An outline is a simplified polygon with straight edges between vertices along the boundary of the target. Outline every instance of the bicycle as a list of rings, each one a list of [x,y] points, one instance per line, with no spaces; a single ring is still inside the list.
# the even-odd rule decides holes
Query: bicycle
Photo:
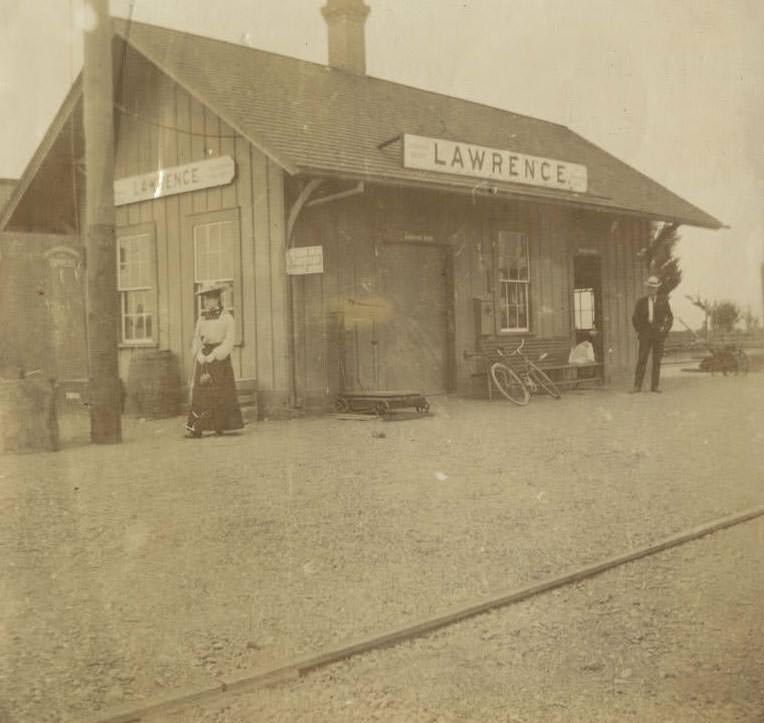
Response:
[[[679,322],[691,333],[692,339],[689,346],[689,350],[693,350],[698,346],[704,346],[708,355],[701,359],[698,369],[688,369],[682,371],[695,371],[715,373],[720,372],[725,376],[729,374],[740,375],[747,375],[750,367],[750,361],[744,350],[735,344],[713,345],[696,334],[680,317]]]
[[[720,348],[707,345],[709,355],[701,360],[699,367],[700,371],[705,371],[713,373],[720,372],[725,376],[730,373],[735,375],[748,373],[750,364],[748,357],[744,351],[735,345],[726,345]]]
[[[533,393],[545,392],[555,399],[561,399],[561,392],[548,375],[522,352],[525,342],[524,338],[517,348],[508,354],[504,354],[501,349],[497,349],[498,355],[504,358],[517,355],[523,360],[523,366],[519,371],[515,371],[511,366],[500,361],[493,362],[490,367],[491,378],[502,395],[517,405],[524,406],[528,404]],[[547,354],[542,354],[538,360],[545,358]]]

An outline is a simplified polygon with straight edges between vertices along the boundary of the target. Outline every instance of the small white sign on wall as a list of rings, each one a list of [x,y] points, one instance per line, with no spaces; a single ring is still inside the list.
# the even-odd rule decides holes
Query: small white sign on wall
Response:
[[[308,274],[323,273],[324,269],[323,260],[323,250],[322,246],[309,246],[289,249],[287,252],[286,262],[288,275],[303,275]]]

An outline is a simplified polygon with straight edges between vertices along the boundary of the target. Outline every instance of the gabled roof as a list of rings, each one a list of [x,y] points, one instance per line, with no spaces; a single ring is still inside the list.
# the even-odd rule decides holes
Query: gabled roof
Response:
[[[5,205],[12,195],[15,188],[18,183],[18,179],[0,178],[0,213],[1,213]]]
[[[405,184],[471,192],[477,184],[474,178],[403,168],[401,142],[391,142],[405,133],[464,142],[581,164],[588,167],[588,188],[586,194],[551,190],[498,181],[494,183],[500,193],[647,216],[656,219],[709,228],[721,228],[721,222],[563,126],[476,103],[365,76],[359,76],[329,67],[218,40],[144,24],[114,20],[117,34],[291,174],[331,175],[385,183]]]
[[[68,123],[75,120],[75,109],[82,96],[82,77],[81,72],[73,83],[39,145],[38,145],[23,174],[13,188],[7,200],[5,207],[0,206],[0,230],[5,229],[30,186],[51,152],[62,131]]]

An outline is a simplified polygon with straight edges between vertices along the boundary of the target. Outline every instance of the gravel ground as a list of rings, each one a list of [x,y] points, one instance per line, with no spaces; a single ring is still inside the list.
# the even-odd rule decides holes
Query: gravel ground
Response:
[[[585,722],[746,721],[757,723],[764,719],[764,560],[764,520],[760,519],[614,570],[586,582],[463,622],[423,639],[364,655],[309,675],[299,681],[238,696],[226,695],[212,703],[179,711],[164,720],[188,723],[232,722],[433,723]]]
[[[181,438],[181,419],[142,423],[125,419],[125,443],[107,447],[77,443],[83,428],[76,418],[62,421],[70,446],[58,453],[0,457],[0,555],[0,722],[86,720],[104,709],[210,683],[370,635],[645,544],[684,529],[764,502],[762,475],[764,375],[746,377],[668,377],[663,395],[594,391],[568,393],[562,400],[536,399],[527,407],[449,398],[433,399],[433,416],[402,421],[341,421],[330,417],[253,424],[239,435],[190,441]],[[430,658],[433,680],[440,676],[437,656]]]

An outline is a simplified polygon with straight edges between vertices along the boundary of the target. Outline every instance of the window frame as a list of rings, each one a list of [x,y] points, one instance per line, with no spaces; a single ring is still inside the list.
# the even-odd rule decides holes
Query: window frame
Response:
[[[117,291],[119,295],[119,348],[155,347],[159,345],[158,271],[158,261],[155,224],[151,223],[143,223],[119,227],[115,229],[116,243],[116,257]],[[148,256],[151,266],[150,275],[151,286],[122,287],[120,254],[123,240],[144,237],[148,237],[149,251]],[[125,335],[126,328],[125,324],[127,316],[126,309],[127,293],[148,291],[152,299],[151,326],[151,337],[139,339],[127,339]]]
[[[494,241],[494,307],[495,331],[497,335],[526,335],[531,333],[531,301],[530,284],[531,280],[530,261],[530,240],[527,232],[513,229],[501,229],[496,234]],[[523,239],[526,263],[524,279],[516,279],[504,278],[502,271],[502,259],[508,256],[507,251],[507,245],[511,238],[514,244],[518,237]],[[526,326],[515,326],[503,327],[503,322],[506,309],[507,315],[509,308],[509,295],[507,290],[511,287],[516,287],[524,296],[524,303],[526,318]]]
[[[239,346],[243,345],[244,339],[243,311],[242,252],[241,227],[238,208],[196,214],[188,219],[191,245],[191,259],[192,263],[191,274],[192,292],[194,300],[194,325],[198,319],[201,312],[201,299],[195,294],[201,282],[214,283],[230,283],[233,300],[233,305],[225,308],[233,315],[235,323],[235,345]],[[232,223],[232,246],[231,250],[232,258],[232,277],[215,279],[200,279],[198,275],[197,240],[197,229],[204,226],[209,226],[226,223]]]
[[[573,326],[575,331],[590,331],[596,327],[595,321],[596,301],[594,288],[590,287],[580,287],[573,290],[573,307],[574,321]],[[578,326],[583,320],[584,313],[591,317],[591,326]],[[583,298],[585,294],[591,306],[585,307],[579,303],[579,299]]]

